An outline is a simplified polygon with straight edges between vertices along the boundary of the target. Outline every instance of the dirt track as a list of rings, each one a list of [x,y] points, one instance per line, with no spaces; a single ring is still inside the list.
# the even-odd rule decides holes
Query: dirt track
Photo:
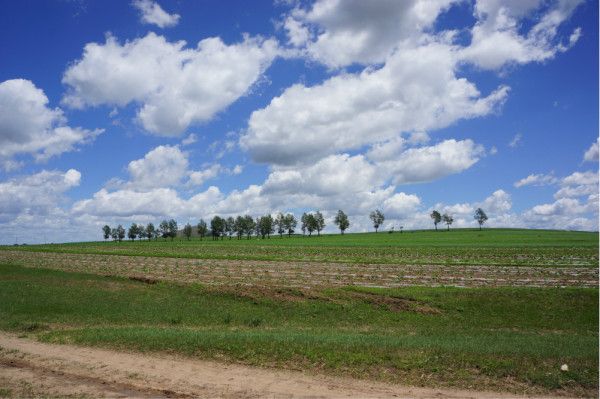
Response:
[[[13,396],[42,396],[141,397],[214,397],[237,398],[338,398],[349,397],[372,398],[378,397],[423,398],[517,398],[522,396],[489,392],[440,389],[415,388],[340,378],[308,375],[300,372],[263,369],[176,357],[117,352],[109,350],[40,343],[0,332],[0,387]]]

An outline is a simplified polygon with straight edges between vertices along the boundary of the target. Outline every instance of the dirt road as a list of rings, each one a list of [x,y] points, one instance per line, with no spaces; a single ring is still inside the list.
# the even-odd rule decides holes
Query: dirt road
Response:
[[[280,398],[380,398],[384,397],[407,398],[514,398],[519,396],[495,393],[444,389],[415,388],[342,378],[310,375],[300,372],[264,369],[163,355],[152,355],[118,352],[109,350],[42,343],[0,332],[0,396],[66,396],[163,398],[169,397]]]

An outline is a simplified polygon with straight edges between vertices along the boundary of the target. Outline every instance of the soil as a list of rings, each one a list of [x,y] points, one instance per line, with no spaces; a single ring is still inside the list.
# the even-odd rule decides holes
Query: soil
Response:
[[[210,286],[249,286],[303,289],[314,287],[356,286],[371,287],[434,286],[483,287],[511,286],[522,287],[598,287],[598,268],[568,266],[563,267],[471,265],[352,264],[336,263],[229,260],[212,260],[130,256],[16,251],[2,250],[0,254],[0,262],[20,264],[29,267],[38,267],[111,276],[120,276],[151,285],[159,281],[172,281],[180,283],[199,283]],[[282,291],[281,296],[291,297],[296,295],[292,290],[291,294]]]
[[[288,371],[257,368],[166,355],[153,355],[43,343],[0,332],[0,396],[17,397],[45,396],[72,397],[150,398],[207,397],[240,398],[342,398],[348,397],[377,398],[397,397],[404,398],[524,398],[506,393],[446,389],[418,388],[344,378],[312,375],[297,371]]]

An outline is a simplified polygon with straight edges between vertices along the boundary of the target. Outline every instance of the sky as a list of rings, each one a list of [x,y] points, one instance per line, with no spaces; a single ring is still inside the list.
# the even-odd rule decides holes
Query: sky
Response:
[[[371,231],[369,212],[379,208],[386,217],[383,228],[432,229],[431,210],[454,216],[454,227],[477,227],[472,213],[480,206],[490,217],[485,226],[598,231],[598,2],[587,0],[344,0],[288,1],[92,0],[0,1],[0,230],[0,244],[100,240],[102,225],[157,222],[172,217],[182,225],[213,217],[321,211],[327,220],[326,232],[336,232],[333,217],[340,208],[351,218],[349,232]]]

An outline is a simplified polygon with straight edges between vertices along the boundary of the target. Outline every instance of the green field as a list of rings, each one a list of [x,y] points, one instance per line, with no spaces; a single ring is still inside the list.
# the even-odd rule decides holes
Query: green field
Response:
[[[414,385],[505,390],[522,393],[549,393],[559,395],[598,396],[598,288],[581,288],[574,279],[570,288],[512,287],[510,279],[527,281],[545,273],[586,273],[588,285],[598,269],[598,233],[496,229],[485,230],[423,231],[399,233],[357,234],[242,240],[184,240],[148,242],[103,242],[7,247],[0,251],[0,329],[45,341],[154,352],[162,352],[262,366],[288,368]],[[508,265],[517,266],[500,286],[490,280],[490,285],[474,288],[411,286],[398,288],[376,288],[331,284],[324,278],[319,286],[292,288],[282,285],[306,270],[305,281],[333,272],[357,274],[362,269],[387,275],[403,268],[453,274],[455,270],[471,270],[469,265],[487,265],[477,273],[495,279],[493,271]],[[265,285],[268,270],[289,273]],[[242,283],[228,284],[222,282],[242,275]],[[560,371],[561,364],[569,364],[569,371]]]
[[[147,284],[119,278],[1,265],[0,273],[0,328],[33,336],[43,341],[175,353],[251,364],[305,369],[412,384],[505,389],[520,392],[565,392],[582,395],[594,393],[598,385],[598,291],[594,289],[515,289],[507,288],[469,289],[446,288],[360,289],[351,287],[325,290],[309,294],[291,290],[214,290],[195,285],[180,286],[169,283]],[[560,372],[562,363],[569,363],[570,371]]]
[[[437,231],[428,230],[389,234],[384,232],[304,237],[300,236],[286,237],[273,236],[269,239],[227,239],[214,241],[207,237],[201,241],[196,237],[189,241],[179,236],[176,240],[105,242],[94,242],[63,244],[20,246],[18,250],[88,254],[115,254],[137,256],[168,257],[206,259],[292,261],[332,262],[399,264],[484,265],[581,266],[598,267],[598,232],[580,232],[512,229],[458,229],[449,231]],[[14,246],[0,246],[3,250],[13,250]]]

